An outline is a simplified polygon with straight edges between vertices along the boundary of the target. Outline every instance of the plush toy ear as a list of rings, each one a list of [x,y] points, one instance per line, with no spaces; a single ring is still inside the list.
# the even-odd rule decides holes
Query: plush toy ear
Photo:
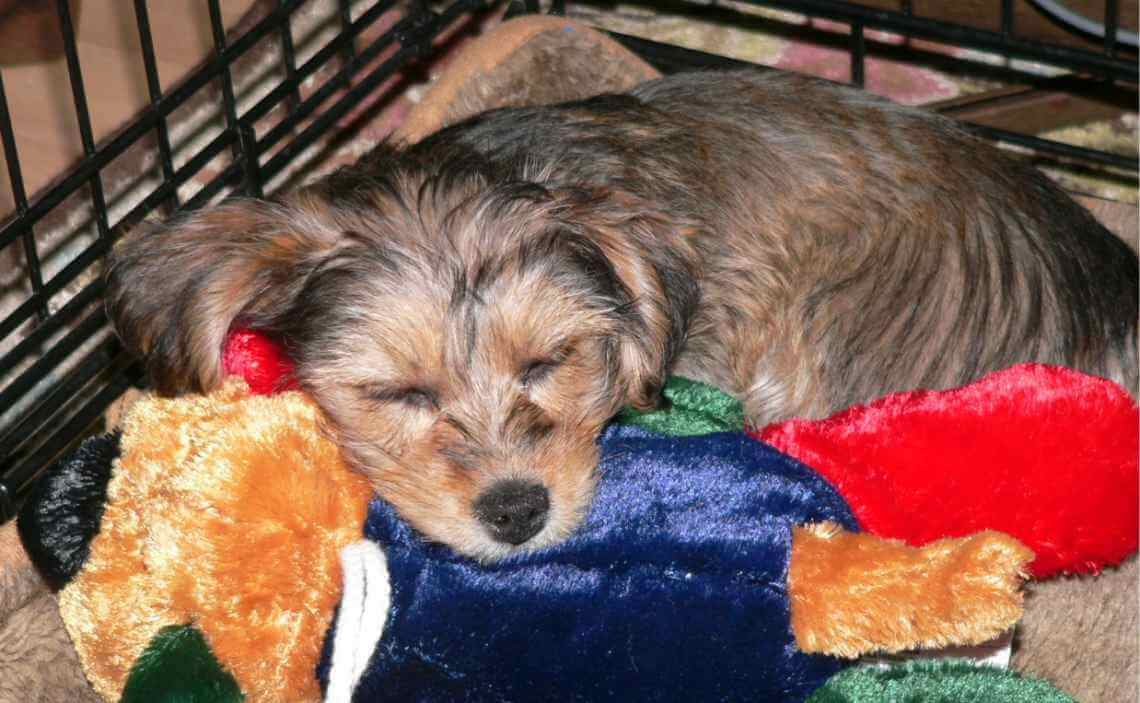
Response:
[[[80,571],[87,559],[91,541],[99,531],[107,496],[107,486],[111,477],[113,463],[119,457],[120,437],[119,432],[88,438],[73,452],[51,466],[34,486],[18,516],[17,527],[25,550],[47,583],[54,589],[61,589]]]
[[[1136,552],[1138,544],[1140,412],[1130,395],[1115,383],[1062,368],[1028,363],[986,376],[974,384],[943,392],[921,391],[891,395],[868,405],[854,407],[823,421],[794,420],[763,428],[753,435],[821,472],[845,497],[864,530],[917,545],[989,529],[1013,535],[1037,554],[1030,571],[1039,579],[1060,573],[1094,573]]]

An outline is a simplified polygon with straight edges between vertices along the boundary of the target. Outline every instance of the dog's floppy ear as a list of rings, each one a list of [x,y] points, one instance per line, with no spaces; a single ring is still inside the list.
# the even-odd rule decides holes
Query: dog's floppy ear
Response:
[[[619,374],[626,389],[626,402],[638,409],[647,410],[658,406],[661,391],[676,355],[683,343],[699,297],[699,289],[695,274],[695,250],[691,247],[695,226],[648,205],[645,200],[622,190],[602,189],[588,193],[568,196],[571,204],[560,213],[567,225],[581,227],[604,254],[617,278],[624,298],[621,306],[624,320],[617,338]]]
[[[233,199],[213,208],[179,214],[164,224],[140,226],[123,237],[114,247],[108,261],[106,306],[111,319],[126,346],[145,359],[154,388],[163,394],[210,390],[221,380],[221,357],[227,333],[235,323],[254,329],[272,328],[286,314],[302,288],[307,274],[337,246],[337,233],[297,206],[249,199]]]

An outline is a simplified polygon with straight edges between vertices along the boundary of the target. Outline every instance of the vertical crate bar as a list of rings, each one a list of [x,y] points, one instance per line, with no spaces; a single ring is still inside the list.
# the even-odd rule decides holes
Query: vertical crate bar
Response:
[[[230,64],[223,59],[226,46],[225,31],[219,0],[208,0],[208,6],[215,50],[215,60],[220,65],[224,115],[228,129],[237,137],[238,121]],[[231,149],[232,155],[235,161],[241,160],[240,142],[234,139]]]
[[[3,75],[0,71],[0,138],[7,167],[11,191],[16,209],[16,216],[21,217],[26,213],[28,204],[22,176],[12,122],[3,82]],[[36,315],[41,322],[47,319],[49,313],[43,284],[41,267],[37,251],[32,227],[28,225],[21,225],[21,237],[33,296],[36,300]]]
[[[256,134],[252,126],[247,124],[239,125],[238,133],[243,161],[244,188],[247,195],[259,198],[263,196],[262,184],[259,161],[259,153]]]
[[[291,28],[291,14],[286,14],[283,18],[279,27],[279,34],[287,84],[291,87],[289,98],[291,110],[301,101],[300,86],[296,76],[296,57]],[[276,0],[279,11],[285,7],[285,0]]]
[[[150,108],[154,109],[162,97],[162,93],[152,35],[150,28],[147,0],[135,0],[134,6],[148,89]],[[172,184],[174,180],[173,162],[166,117],[160,116],[155,130],[158,145],[160,164],[165,184]],[[172,187],[170,196],[167,202],[168,213],[178,209],[179,203],[177,189]]]
[[[851,81],[856,87],[865,88],[865,57],[866,49],[863,23],[854,23],[850,27]]]
[[[1013,38],[1014,30],[1014,21],[1013,0],[1001,0],[1001,33],[1004,40],[1008,40]]]
[[[72,93],[81,140],[85,156],[89,158],[96,152],[88,105],[83,80],[69,4],[69,0],[58,0],[57,8]],[[109,239],[108,215],[100,175],[97,171],[91,175],[89,182],[99,236],[103,239]]]
[[[352,24],[350,0],[338,0],[338,11],[342,32],[348,32]],[[355,58],[356,52],[356,45],[355,38],[346,43],[343,52],[343,59],[346,65],[350,63]]]
[[[1118,0],[1106,0],[1105,5],[1105,9],[1104,26],[1105,30],[1104,43],[1104,50],[1107,56],[1114,59],[1116,55],[1116,42],[1119,24],[1119,7]]]

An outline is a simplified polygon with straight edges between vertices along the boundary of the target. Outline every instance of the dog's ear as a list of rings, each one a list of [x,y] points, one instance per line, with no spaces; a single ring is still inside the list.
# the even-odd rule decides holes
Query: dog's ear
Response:
[[[303,287],[307,274],[337,247],[337,233],[295,206],[237,198],[212,208],[180,214],[162,225],[145,224],[126,234],[114,247],[108,259],[106,307],[110,318],[128,349],[145,358],[151,381],[160,393],[210,390],[221,381],[221,357],[227,333],[236,324],[255,329],[272,329],[288,311]]]
[[[606,257],[609,265],[603,274],[616,276],[623,299],[620,305],[622,320],[617,340],[619,374],[626,391],[625,402],[640,410],[656,409],[660,401],[660,394],[675,357],[682,346],[699,297],[699,288],[695,274],[694,225],[649,206],[645,200],[624,191],[606,189],[569,197],[571,204],[560,212],[567,226],[580,226]]]

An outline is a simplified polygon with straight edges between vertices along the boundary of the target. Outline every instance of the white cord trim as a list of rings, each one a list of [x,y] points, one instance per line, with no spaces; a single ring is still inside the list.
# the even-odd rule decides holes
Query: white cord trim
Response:
[[[376,543],[363,539],[341,549],[344,589],[339,613],[336,620],[328,685],[325,698],[326,703],[350,703],[353,694],[382,635],[390,605],[391,585],[384,554]]]

